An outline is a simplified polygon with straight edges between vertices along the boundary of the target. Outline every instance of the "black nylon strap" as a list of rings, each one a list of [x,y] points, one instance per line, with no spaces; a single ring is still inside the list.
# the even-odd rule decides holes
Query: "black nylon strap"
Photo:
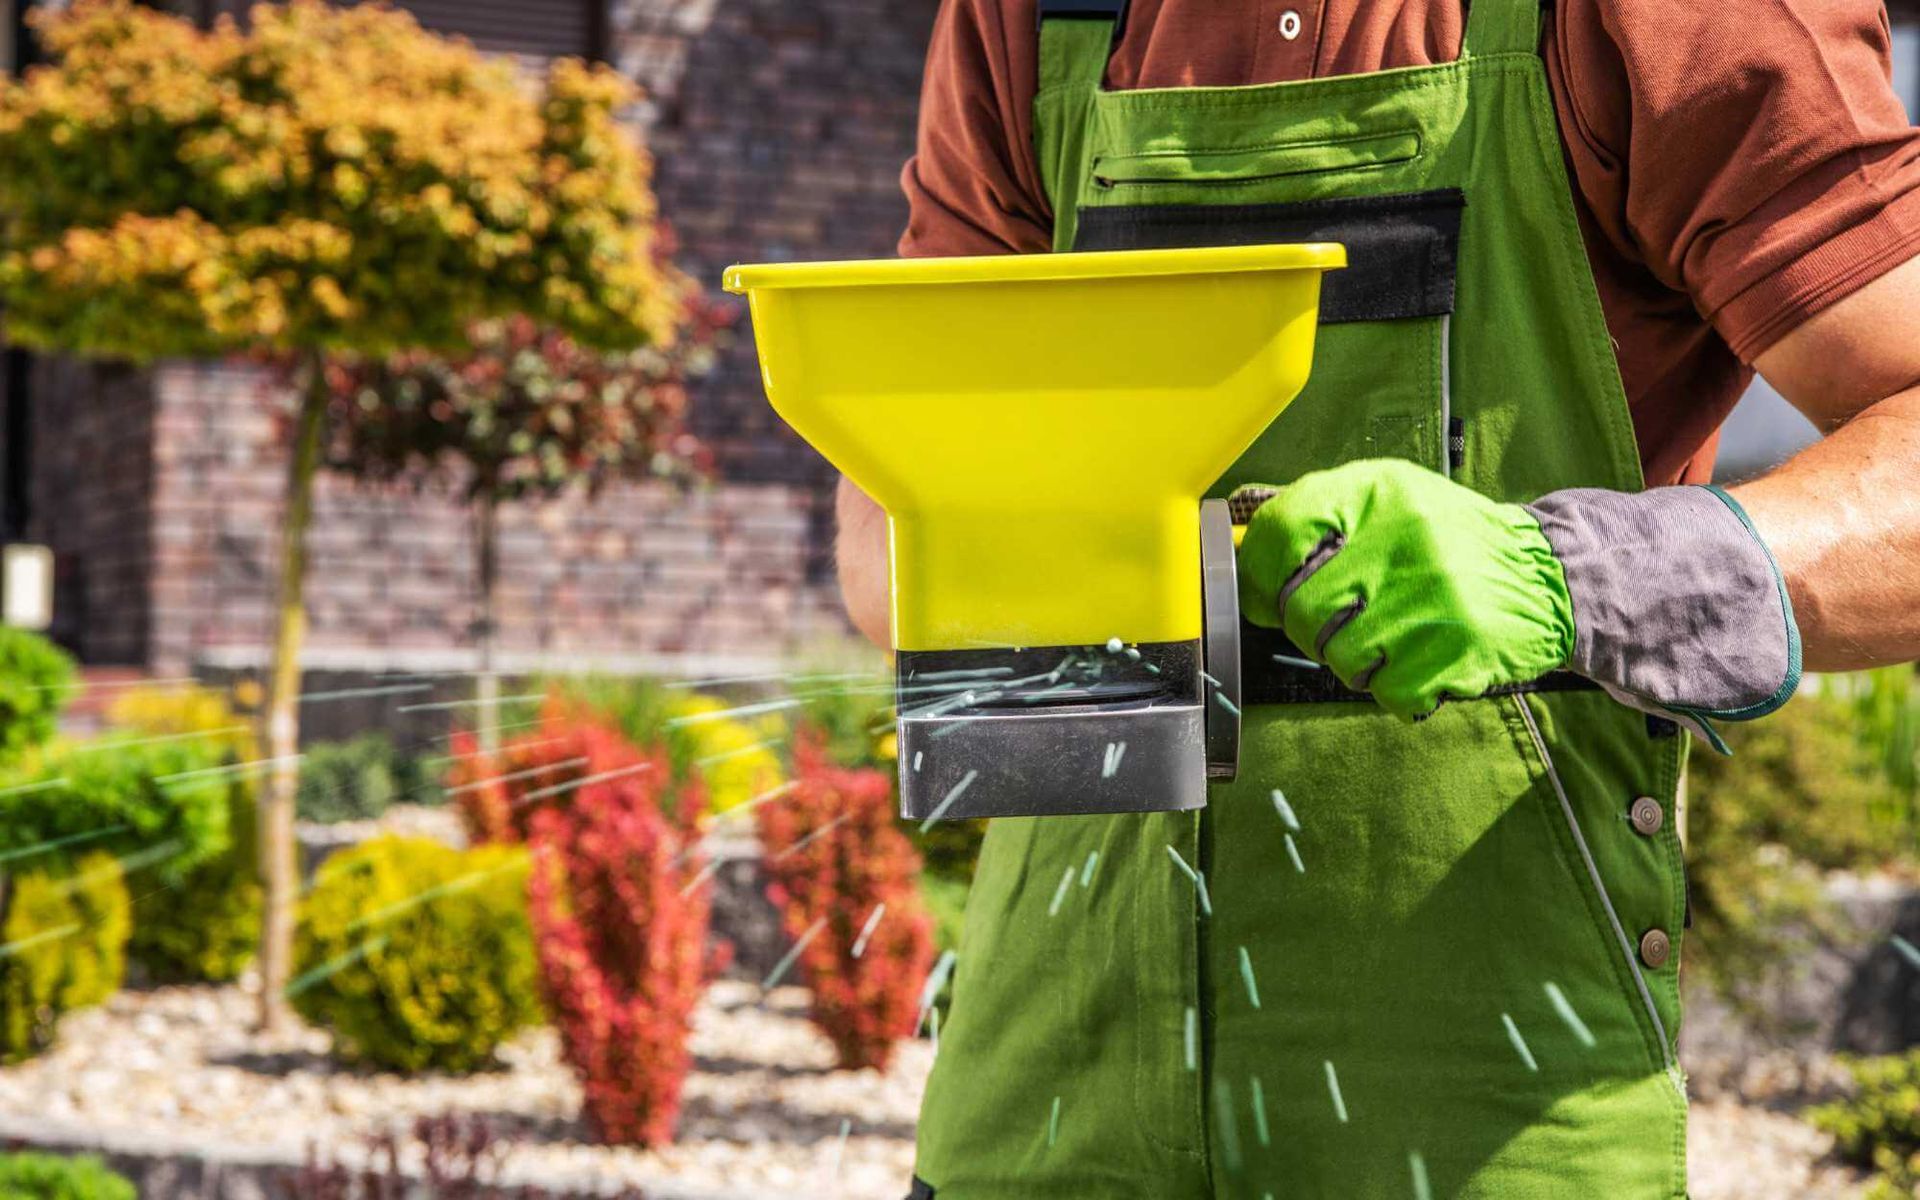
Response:
[[[1036,25],[1042,24],[1049,19],[1074,19],[1107,20],[1114,22],[1116,38],[1124,22],[1129,0],[1039,0],[1036,9]]]
[[[1320,321],[1325,324],[1439,316],[1453,312],[1461,217],[1466,201],[1461,189],[1436,189],[1424,192],[1335,198],[1284,203],[1095,205],[1079,209],[1075,250],[1150,249],[1327,241],[1347,246],[1348,267],[1328,273],[1322,283]]]
[[[1372,700],[1368,694],[1345,687],[1330,669],[1297,665],[1306,658],[1282,632],[1241,622],[1243,704],[1347,703]],[[1556,671],[1529,682],[1495,688],[1477,699],[1520,694],[1599,690],[1597,683],[1568,671]],[[1294,662],[1277,661],[1275,655]]]

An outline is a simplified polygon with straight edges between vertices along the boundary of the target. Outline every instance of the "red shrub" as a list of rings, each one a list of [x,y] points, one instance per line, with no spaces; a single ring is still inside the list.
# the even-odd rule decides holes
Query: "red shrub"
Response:
[[[588,784],[533,806],[525,827],[535,862],[528,887],[547,1006],[561,1037],[563,1055],[583,1083],[585,1115],[598,1136],[607,1142],[653,1145],[670,1141],[690,1056],[687,1047],[691,1016],[707,977],[708,890],[694,885],[704,866],[689,828],[673,823],[660,810],[660,789],[667,785],[665,758],[643,759],[628,747],[627,759],[652,762],[653,767]],[[611,752],[583,731],[584,746]],[[595,758],[593,773],[622,769],[604,766]]]
[[[798,941],[819,922],[821,926],[801,951],[798,963],[812,992],[812,1019],[833,1043],[843,1068],[885,1068],[896,1041],[913,1033],[921,987],[933,954],[931,921],[917,894],[920,856],[897,823],[891,778],[883,771],[834,767],[815,743],[804,740],[796,746],[794,787],[788,795],[759,809],[759,830],[771,883],[769,889],[789,937]],[[869,919],[882,903],[885,911],[868,932]],[[863,954],[854,955],[865,932]]]
[[[583,1083],[585,1116],[599,1137],[608,1142],[653,1145],[670,1141],[690,1056],[686,1046],[693,1010],[716,961],[708,956],[709,890],[697,885],[704,863],[691,817],[705,806],[681,784],[682,803],[670,806],[683,820],[663,812],[664,789],[674,786],[665,754],[644,752],[589,713],[553,699],[540,728],[503,746],[496,755],[458,758],[448,783],[471,834],[478,840],[529,843],[534,863],[527,887],[544,997],[566,1060]],[[452,747],[455,756],[472,754],[474,741],[463,734]]]

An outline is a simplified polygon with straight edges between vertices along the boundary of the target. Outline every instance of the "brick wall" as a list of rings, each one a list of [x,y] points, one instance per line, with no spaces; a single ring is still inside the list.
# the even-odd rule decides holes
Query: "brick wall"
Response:
[[[648,138],[657,158],[656,185],[663,209],[680,237],[686,266],[711,282],[729,262],[891,256],[907,215],[897,177],[913,146],[919,82],[936,2],[925,0],[615,0],[613,60],[651,92]],[[742,337],[721,373],[702,393],[696,425],[718,446],[728,477],[819,485],[828,475],[825,465],[780,424],[761,396],[750,340]]]
[[[613,486],[594,499],[573,495],[545,505],[509,506],[500,514],[500,660],[509,670],[583,665],[657,670],[677,663],[751,670],[841,632],[843,626],[831,592],[805,583],[811,540],[811,494],[785,485],[724,482],[689,494],[655,483]],[[284,462],[275,414],[278,399],[252,368],[220,364],[171,364],[155,372],[150,661],[157,671],[257,664],[269,638]],[[335,669],[461,670],[472,667],[473,553],[467,510],[444,497],[322,476],[317,487],[308,593],[312,664]]]
[[[730,261],[889,255],[905,217],[897,174],[911,148],[919,75],[936,0],[613,0],[609,57],[646,84],[651,97],[639,115],[658,161],[656,186],[690,272],[712,283]],[[689,496],[657,484],[612,487],[601,495],[503,511],[499,662],[507,670],[590,664],[610,669],[755,670],[847,632],[830,576],[831,471],[765,407],[749,331],[743,328],[718,373],[698,389],[695,426],[718,450],[721,481]],[[142,663],[159,674],[260,665],[268,647],[283,469],[273,398],[250,367],[182,362],[100,378],[92,369],[48,361],[36,386],[38,534],[54,544],[70,572],[61,600],[67,638],[89,661]],[[310,666],[327,670],[457,670],[471,667],[472,557],[467,514],[444,499],[322,478],[312,535]]]

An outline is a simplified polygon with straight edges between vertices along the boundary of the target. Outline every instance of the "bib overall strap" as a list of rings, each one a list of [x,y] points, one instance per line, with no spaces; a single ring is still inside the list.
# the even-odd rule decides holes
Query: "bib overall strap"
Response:
[[[1071,250],[1072,212],[1078,200],[1080,157],[1095,96],[1101,90],[1110,53],[1121,32],[1128,0],[1039,0],[1037,7],[1039,49],[1038,88],[1034,101],[1036,155],[1050,203],[1066,217],[1056,222],[1054,250]]]
[[[1038,89],[1043,93],[1059,87],[1074,85],[1099,87],[1112,46],[1118,39],[1128,0],[1038,0],[1037,11],[1039,38]]]
[[[1514,53],[1535,54],[1539,45],[1542,0],[1470,0],[1462,53],[1462,58]]]
[[[1038,11],[1041,28],[1041,93],[1075,84],[1097,88],[1106,73],[1106,60],[1119,36],[1119,26],[1127,14],[1127,0],[1041,0]]]

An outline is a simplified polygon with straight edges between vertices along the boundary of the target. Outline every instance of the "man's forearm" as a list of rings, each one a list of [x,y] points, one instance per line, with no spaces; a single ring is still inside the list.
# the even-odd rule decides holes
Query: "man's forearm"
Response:
[[[1868,406],[1825,439],[1767,475],[1732,490],[1771,549],[1786,580],[1801,636],[1805,666],[1811,670],[1853,669],[1920,658],[1920,387],[1911,388]]]
[[[855,628],[876,644],[886,648],[890,643],[889,563],[886,512],[850,481],[841,478],[836,497],[837,524],[836,560],[843,601]]]

